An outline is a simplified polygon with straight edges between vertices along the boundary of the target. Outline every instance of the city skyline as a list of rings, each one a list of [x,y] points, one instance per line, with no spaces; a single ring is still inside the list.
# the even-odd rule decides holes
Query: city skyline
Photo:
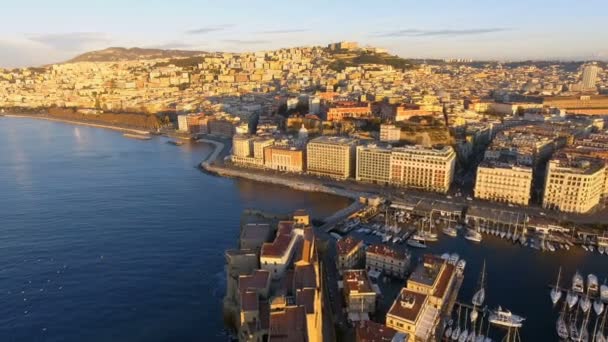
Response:
[[[294,9],[292,5],[261,1],[254,4],[238,1],[221,3],[185,1],[174,1],[169,4],[120,4],[115,0],[82,4],[67,0],[47,4],[39,1],[5,5],[5,19],[0,25],[0,46],[4,52],[0,60],[0,67],[13,67],[34,66],[62,62],[85,52],[115,46],[191,50],[236,52],[268,50],[284,47],[323,45],[334,41],[353,40],[362,44],[386,48],[392,53],[409,58],[457,58],[497,60],[554,59],[572,60],[608,58],[608,51],[600,44],[608,39],[608,33],[598,30],[594,23],[599,22],[608,5],[599,1],[583,1],[574,6],[565,1],[537,1],[533,4],[516,1],[505,3],[487,3],[435,1],[424,3],[406,3],[394,4],[387,1],[376,2],[373,7],[338,1],[330,4],[314,1],[303,7]]]

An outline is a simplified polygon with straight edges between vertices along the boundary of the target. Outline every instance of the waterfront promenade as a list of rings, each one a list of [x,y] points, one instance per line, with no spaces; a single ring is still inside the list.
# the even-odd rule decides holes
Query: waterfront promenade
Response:
[[[48,116],[42,115],[35,115],[13,114],[4,114],[3,116],[7,118],[27,118],[41,120],[51,121],[69,124],[76,125],[107,129],[128,133],[139,134],[147,134],[151,132],[139,129],[128,128],[119,126],[99,124],[77,121],[69,120],[54,118]]]

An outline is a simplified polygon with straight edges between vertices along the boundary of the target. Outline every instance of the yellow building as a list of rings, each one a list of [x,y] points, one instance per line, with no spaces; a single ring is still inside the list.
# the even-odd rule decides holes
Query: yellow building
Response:
[[[532,168],[528,167],[509,165],[511,164],[491,163],[482,163],[477,169],[475,188],[474,193],[476,198],[500,202],[511,203],[521,205],[528,205],[530,200],[533,175]]]
[[[367,146],[358,146],[356,150],[357,157],[356,166],[356,180],[362,182],[378,184],[388,184],[390,181],[390,170],[391,150],[373,145],[369,145]]]
[[[264,149],[264,163],[265,167],[273,170],[291,172],[304,172],[304,151],[293,147],[273,146],[269,146]]]
[[[366,251],[366,269],[383,272],[387,275],[399,278],[404,278],[410,263],[410,256],[401,250],[394,249],[386,245],[376,244],[368,247]]]
[[[394,185],[446,193],[449,189],[450,185],[452,181],[455,168],[456,154],[451,146],[446,146],[439,149],[432,149],[419,146],[409,146],[411,147],[396,148],[392,149],[390,164],[390,183]]]
[[[580,213],[586,213],[599,204],[604,188],[604,184],[606,175],[605,171],[606,167],[602,161],[595,159],[572,158],[567,156],[562,155],[555,159],[550,160],[547,165],[544,191],[543,198],[543,208],[558,210],[563,212]]]
[[[323,136],[311,140],[307,145],[307,169],[308,173],[321,176],[326,176],[338,179],[346,179],[352,176],[354,172],[355,160],[355,152],[356,140],[348,138]]]
[[[407,289],[403,288],[393,303],[386,316],[386,326],[395,330],[409,335],[408,341],[430,341],[439,313],[438,310],[429,304],[427,295],[414,292]]]
[[[455,266],[436,256],[432,255],[424,255],[422,264],[419,264],[410,276],[407,282],[407,289],[413,292],[428,295],[429,304],[440,311],[442,311],[447,303],[455,287],[456,273]]]
[[[233,138],[233,150],[232,155],[238,157],[250,157],[252,154],[252,138],[248,136],[244,135],[235,135]]]
[[[348,312],[357,314],[374,313],[376,309],[376,293],[373,289],[370,281],[365,270],[349,270],[344,272],[343,279],[343,287],[346,307]]]
[[[339,270],[344,270],[354,268],[362,261],[365,254],[365,250],[364,246],[363,241],[354,238],[350,236],[340,240],[336,244],[337,256],[338,254],[337,266]]]

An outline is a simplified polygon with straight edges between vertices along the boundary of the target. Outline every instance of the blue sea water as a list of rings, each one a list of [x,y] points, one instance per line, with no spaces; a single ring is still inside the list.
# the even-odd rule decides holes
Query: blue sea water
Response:
[[[255,208],[280,213],[288,213],[299,208],[309,209],[313,217],[324,217],[349,204],[348,200],[334,196],[301,192],[285,188],[239,180],[219,178],[202,173],[195,167],[212,149],[205,144],[188,144],[178,147],[166,143],[167,139],[158,137],[148,141],[132,140],[115,131],[23,118],[0,118],[0,342],[59,341],[226,341],[221,310],[221,301],[225,288],[224,250],[236,247],[241,211],[246,208]]]

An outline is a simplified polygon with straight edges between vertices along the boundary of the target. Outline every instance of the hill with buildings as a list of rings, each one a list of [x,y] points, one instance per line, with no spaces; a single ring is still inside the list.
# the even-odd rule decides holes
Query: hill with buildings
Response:
[[[126,61],[135,60],[156,59],[186,57],[190,57],[203,54],[205,52],[199,51],[175,50],[137,48],[112,47],[102,50],[87,52],[67,61],[67,63],[88,62],[103,62]]]

